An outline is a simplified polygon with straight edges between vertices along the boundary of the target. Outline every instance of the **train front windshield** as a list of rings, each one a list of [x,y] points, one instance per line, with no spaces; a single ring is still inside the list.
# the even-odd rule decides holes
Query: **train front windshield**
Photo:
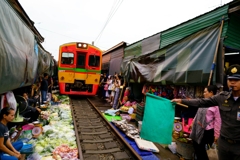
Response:
[[[72,53],[67,52],[63,52],[62,55],[61,59],[61,63],[64,64],[70,65],[74,63],[74,54]]]

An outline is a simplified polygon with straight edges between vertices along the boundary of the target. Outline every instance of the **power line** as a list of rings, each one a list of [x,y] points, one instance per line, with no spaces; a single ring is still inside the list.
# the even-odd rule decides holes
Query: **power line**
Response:
[[[110,21],[120,6],[123,1],[124,0],[121,0],[117,2],[117,3],[116,5],[116,0],[114,3],[112,7],[108,17],[102,29],[99,34],[95,40],[96,43],[99,39],[100,39],[103,32],[107,25]]]
[[[49,29],[43,29],[45,28],[37,27],[39,28],[52,33],[60,35],[65,37],[70,38],[74,40],[74,42],[76,42],[76,38],[70,37],[56,32],[48,30]],[[108,47],[99,46],[99,45],[97,46],[102,48],[101,49],[105,48],[106,49]],[[46,44],[46,41],[45,42]],[[85,42],[85,41],[84,40],[84,42]]]
[[[77,38],[70,37],[56,32],[48,30],[49,29],[40,28],[42,27],[36,27],[42,29],[49,32],[60,35],[65,37],[70,38],[75,40]]]
[[[108,18],[109,18],[114,10],[114,6],[115,6],[118,0],[115,0],[112,7],[110,12],[109,13]]]
[[[115,8],[113,8],[111,13],[110,13],[108,18],[103,28],[97,38],[96,41],[99,40],[100,40],[101,37],[103,32],[107,25],[110,21],[120,6],[123,1],[123,0],[122,1],[118,1],[116,5],[115,4]]]
[[[100,32],[95,40],[95,44],[96,43],[104,29],[107,23],[113,12],[116,5],[117,0],[115,0],[110,11],[107,19],[104,25],[104,26]],[[118,2],[119,2],[119,1],[118,0]]]

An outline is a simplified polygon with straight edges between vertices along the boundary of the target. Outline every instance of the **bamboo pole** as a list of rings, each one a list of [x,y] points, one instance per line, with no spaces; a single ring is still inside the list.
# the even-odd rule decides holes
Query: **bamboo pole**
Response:
[[[188,108],[188,106],[180,103],[176,103],[176,104],[181,106],[184,107]]]
[[[216,61],[218,50],[220,39],[221,35],[224,22],[224,18],[223,20],[224,17],[222,17],[222,19],[220,29],[218,36],[218,38],[216,47],[215,51],[214,56],[212,67],[210,73],[209,79],[208,82],[208,87],[210,85],[213,73],[216,63]]]

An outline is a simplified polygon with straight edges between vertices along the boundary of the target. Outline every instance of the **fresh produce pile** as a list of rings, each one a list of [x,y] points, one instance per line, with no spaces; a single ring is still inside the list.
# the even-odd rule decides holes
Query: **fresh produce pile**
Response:
[[[40,118],[43,120],[48,120],[49,119],[50,111],[41,111]]]
[[[58,105],[54,105],[49,107],[47,111],[42,111],[40,118],[40,122],[43,124],[42,129],[43,133],[40,135],[35,139],[31,139],[28,143],[29,144],[33,144],[35,147],[35,151],[34,156],[30,154],[30,157],[34,157],[33,159],[35,160],[36,156],[40,156],[42,160],[46,159],[49,160],[78,160],[78,151],[77,147],[75,134],[74,129],[74,127],[72,123],[72,119],[71,110],[69,105],[69,98],[66,96],[60,96],[60,98],[59,98],[62,103]]]
[[[173,138],[177,140],[178,141],[186,143],[190,143],[193,141],[191,140],[193,139],[189,138],[189,134],[182,132],[184,131],[178,131],[180,132],[176,131],[173,131],[173,135],[172,133]]]
[[[56,95],[58,100],[61,100],[59,101],[63,104],[69,104],[69,97],[65,95],[60,95],[54,94]]]
[[[55,149],[53,152],[53,158],[57,159],[57,160],[61,158],[65,159],[78,160],[78,150],[76,149],[72,149],[67,145],[62,145],[60,146],[59,146],[56,148]]]
[[[131,103],[132,102],[128,101],[121,107],[120,106],[120,111],[127,112],[128,112],[129,108],[134,108],[132,109],[136,111],[137,107],[137,103],[135,101]]]

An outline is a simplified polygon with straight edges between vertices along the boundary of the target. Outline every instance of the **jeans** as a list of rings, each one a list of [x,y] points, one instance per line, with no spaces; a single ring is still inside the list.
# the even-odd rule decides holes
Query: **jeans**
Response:
[[[116,109],[114,110],[118,109],[119,105],[119,101],[120,93],[121,93],[120,88],[115,88],[115,95],[114,95],[112,108]]]
[[[47,91],[41,90],[42,101],[42,105],[45,100],[46,102]]]
[[[2,152],[0,152],[0,160],[17,160],[19,159],[14,156],[4,155],[4,153]],[[21,141],[16,141],[18,142],[13,142],[12,144],[14,148],[18,151],[20,151],[23,146],[23,142]]]

